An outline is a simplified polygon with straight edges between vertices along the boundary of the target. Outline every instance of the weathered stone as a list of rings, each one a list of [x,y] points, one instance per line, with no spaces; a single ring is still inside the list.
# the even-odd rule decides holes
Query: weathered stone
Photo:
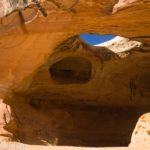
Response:
[[[130,146],[132,147],[139,146],[145,147],[145,146],[150,148],[149,142],[150,144],[150,114],[148,113],[143,115],[139,118],[139,119],[134,130],[132,135],[131,142]]]
[[[100,1],[94,0],[62,1],[45,1],[41,4],[42,10],[34,6],[21,11],[25,20],[23,25],[18,16],[18,12],[12,12],[9,16],[1,18],[0,27],[0,72],[0,97],[3,101],[0,106],[1,110],[0,120],[1,124],[1,139],[22,142],[27,144],[52,145],[85,146],[92,147],[97,146],[101,147],[106,146],[127,146],[121,149],[137,149],[142,145],[144,150],[149,146],[149,130],[146,126],[138,128],[139,126],[135,128],[131,140],[131,135],[137,121],[140,116],[150,111],[150,87],[149,80],[150,71],[149,67],[150,63],[150,46],[150,24],[149,20],[150,14],[150,2],[147,0],[118,0],[106,0]],[[88,45],[79,38],[80,33],[112,34],[127,37],[120,42],[113,43],[106,47],[102,45],[98,47]],[[149,117],[146,115],[144,122],[149,122]],[[31,147],[27,145],[26,149],[35,149],[35,146]],[[140,119],[138,124],[143,124],[144,119]],[[42,16],[42,11],[46,13],[47,17]],[[145,141],[139,140],[143,136]],[[50,147],[42,147],[42,149],[46,149]],[[64,147],[69,149],[73,149],[70,147]],[[139,130],[144,127],[144,130]],[[25,35],[24,31],[27,31]]]

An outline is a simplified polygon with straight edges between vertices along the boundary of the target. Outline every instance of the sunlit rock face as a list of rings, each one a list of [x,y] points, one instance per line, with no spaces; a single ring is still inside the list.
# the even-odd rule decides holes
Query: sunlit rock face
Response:
[[[95,45],[96,46],[106,47],[108,48],[115,53],[126,52],[136,48],[138,49],[139,48],[143,45],[142,44],[141,42],[131,40],[127,38],[123,38],[123,37],[118,36],[114,38],[113,39],[103,43]]]
[[[113,7],[113,13],[116,13],[117,11],[127,8],[127,7],[130,7],[136,5],[138,3],[142,2],[142,1],[139,0],[120,0],[114,5],[114,7]],[[144,1],[143,2],[144,2]]]
[[[150,74],[149,34],[150,36],[149,21],[149,11],[150,5],[149,1],[137,1],[137,3],[126,1],[114,1],[106,0],[102,1],[92,0],[78,0],[71,8],[69,3],[61,1],[63,5],[58,0],[59,7],[51,1],[46,1],[41,4],[47,14],[47,18],[43,16],[41,11],[33,7],[23,10],[24,17],[30,23],[20,26],[20,21],[16,12],[12,13],[7,17],[2,18],[0,24],[0,72],[0,95],[1,101],[0,106],[1,110],[0,121],[0,141],[16,141],[27,144],[32,145],[87,146],[90,150],[90,147],[120,147],[124,146],[127,150],[129,145],[135,148],[141,146],[143,142],[140,137],[146,139],[144,146],[149,145],[149,127],[144,124],[144,130],[138,130],[135,126],[140,116],[150,111],[150,82],[149,78]],[[90,46],[81,40],[78,35],[82,33],[95,33],[119,35],[127,38],[122,38],[104,44],[99,46]],[[29,17],[32,10],[38,11],[38,15],[33,19]],[[121,6],[120,10],[113,13],[113,8]],[[149,124],[149,117],[144,117],[144,123]],[[124,3],[134,4],[127,8]],[[27,32],[24,32],[24,26]]]
[[[148,113],[143,115],[139,118],[139,119],[137,123],[133,133],[132,135],[130,147],[135,147],[138,142],[139,144],[139,146],[150,148],[149,144],[150,142],[150,114]]]

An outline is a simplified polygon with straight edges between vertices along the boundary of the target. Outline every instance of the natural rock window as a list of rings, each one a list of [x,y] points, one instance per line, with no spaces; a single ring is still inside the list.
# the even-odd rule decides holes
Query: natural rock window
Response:
[[[92,46],[106,42],[113,39],[115,36],[111,35],[106,35],[92,34],[80,34],[80,38],[85,42],[90,45],[94,45]]]
[[[55,63],[50,67],[49,71],[51,76],[53,80],[63,83],[82,83],[86,82],[91,78],[91,74],[92,66],[89,60],[86,59],[81,57],[75,57],[71,56],[63,59]]]

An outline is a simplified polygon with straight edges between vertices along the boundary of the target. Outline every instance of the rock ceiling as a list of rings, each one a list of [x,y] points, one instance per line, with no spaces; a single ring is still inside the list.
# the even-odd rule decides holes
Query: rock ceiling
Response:
[[[138,142],[142,136],[147,139],[144,145],[148,145],[149,141],[149,115],[144,115],[144,119],[140,119],[133,133],[133,130],[138,119],[141,115],[150,111],[150,31],[150,0],[105,0],[101,1],[95,0],[51,0],[43,1],[39,3],[30,3],[24,4],[20,2],[18,5],[14,4],[12,8],[4,7],[4,3],[0,2],[0,72],[0,91],[1,107],[0,125],[1,141],[10,139],[28,144],[49,145],[90,146],[126,146],[130,145],[132,147],[140,145]],[[125,37],[124,40],[107,45],[95,46],[90,46],[78,37],[82,33],[112,34]],[[141,127],[145,119],[147,123],[141,133]],[[126,48],[126,52],[121,50]]]

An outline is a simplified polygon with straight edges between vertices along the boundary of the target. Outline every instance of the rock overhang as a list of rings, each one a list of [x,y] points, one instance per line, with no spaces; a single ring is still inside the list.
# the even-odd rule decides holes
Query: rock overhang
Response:
[[[146,107],[145,111],[141,111],[141,114],[149,111],[149,83],[149,30],[149,8],[150,6],[148,1],[125,1],[128,4],[123,7],[120,5],[123,1],[119,1],[119,3],[115,6],[116,1],[113,2],[113,6],[108,0],[101,2],[91,0],[87,1],[80,1],[74,8],[74,10],[59,10],[58,8],[53,11],[50,10],[47,18],[39,17],[26,26],[28,33],[24,35],[18,26],[1,36],[1,43],[0,47],[2,51],[1,56],[1,66],[2,72],[1,77],[1,86],[3,91],[3,95],[10,97],[13,96],[9,93],[12,89],[19,95],[25,95],[28,90],[30,100],[24,101],[19,97],[13,98],[21,102],[16,105],[12,105],[7,98],[5,102],[11,105],[13,109],[17,111],[17,113],[28,108],[33,107],[30,112],[34,114],[36,118],[38,118],[34,113],[36,109],[40,109],[41,98],[47,93],[54,88],[51,92],[52,95],[47,95],[46,97],[52,96],[54,100],[62,99],[64,94],[68,94],[72,89],[72,94],[75,94],[74,103],[77,99],[81,100],[81,94],[85,99],[85,96],[99,85],[96,94],[95,92],[91,94],[91,100],[97,94],[106,93],[102,96],[100,98],[99,104],[107,105],[117,104],[127,106],[127,98],[130,102],[131,106],[135,105],[143,108]],[[99,66],[99,74],[96,81],[100,80],[103,76],[103,82],[96,82],[91,86],[90,90],[85,91],[85,94],[81,93],[84,92],[79,88],[77,92],[74,92],[78,88],[69,85],[69,90],[63,90],[64,86],[60,87],[59,83],[55,89],[55,83],[51,84],[51,88],[47,87],[48,83],[46,79],[50,79],[50,76],[42,76],[41,66],[47,66],[47,73],[50,65],[42,65],[44,64],[48,64],[69,56],[75,56],[73,55],[88,57],[90,62],[96,62],[99,60],[100,62],[92,66]],[[121,59],[113,53],[103,48],[99,51],[98,48],[92,48],[84,44],[79,44],[77,40],[76,43],[70,46],[74,46],[71,52],[67,38],[70,37],[83,32],[88,33],[92,32],[97,33],[107,34],[109,33],[126,37],[143,42],[142,48],[136,48],[129,53],[129,55],[121,55],[126,57]],[[58,122],[60,116],[57,114],[64,114],[66,121],[69,121],[69,124],[73,125],[71,120],[69,120],[70,116],[67,111],[51,111],[56,116],[57,128],[61,128]],[[10,22],[8,22],[12,17],[11,15],[2,19],[3,23],[1,26],[3,31],[7,31],[7,28],[2,28]],[[56,48],[63,42],[64,44],[64,51],[54,55]],[[118,11],[112,15],[112,6],[116,7],[121,6],[121,9],[117,8]],[[24,131],[19,129],[17,130],[25,136],[28,130],[24,125]],[[46,87],[38,89],[44,78]],[[47,132],[41,133],[38,132],[38,135],[47,140],[44,135]],[[20,113],[20,117],[26,118],[27,124],[29,118],[25,115],[21,116],[24,113]],[[85,100],[81,102],[85,104],[90,97],[88,95]],[[114,94],[115,99],[111,101],[111,94]],[[22,141],[28,141],[26,135],[23,140],[20,136]],[[36,97],[32,97],[32,87]],[[62,94],[55,92],[58,90],[62,90]],[[111,111],[107,106],[106,112],[109,110],[113,114],[113,110]],[[52,138],[53,142],[57,144],[57,140]],[[140,112],[138,107],[137,109],[132,111]],[[68,95],[67,95],[64,100],[69,99]],[[40,98],[37,96],[42,91]],[[45,105],[41,103],[41,106],[47,105],[47,100]],[[23,110],[17,110],[20,106]],[[133,119],[137,120],[133,113]],[[121,96],[118,95],[127,95],[127,97]],[[67,130],[71,131],[71,126]],[[124,103],[120,102],[120,100],[126,102]],[[40,28],[44,25],[44,29]],[[119,89],[120,93],[116,93]],[[106,96],[106,100],[102,99]],[[118,102],[115,104],[116,98]],[[61,126],[64,122],[60,122]],[[15,37],[17,38],[10,42]],[[108,88],[113,89],[109,91]],[[97,100],[97,96],[94,98]],[[5,94],[6,90],[7,96]]]

